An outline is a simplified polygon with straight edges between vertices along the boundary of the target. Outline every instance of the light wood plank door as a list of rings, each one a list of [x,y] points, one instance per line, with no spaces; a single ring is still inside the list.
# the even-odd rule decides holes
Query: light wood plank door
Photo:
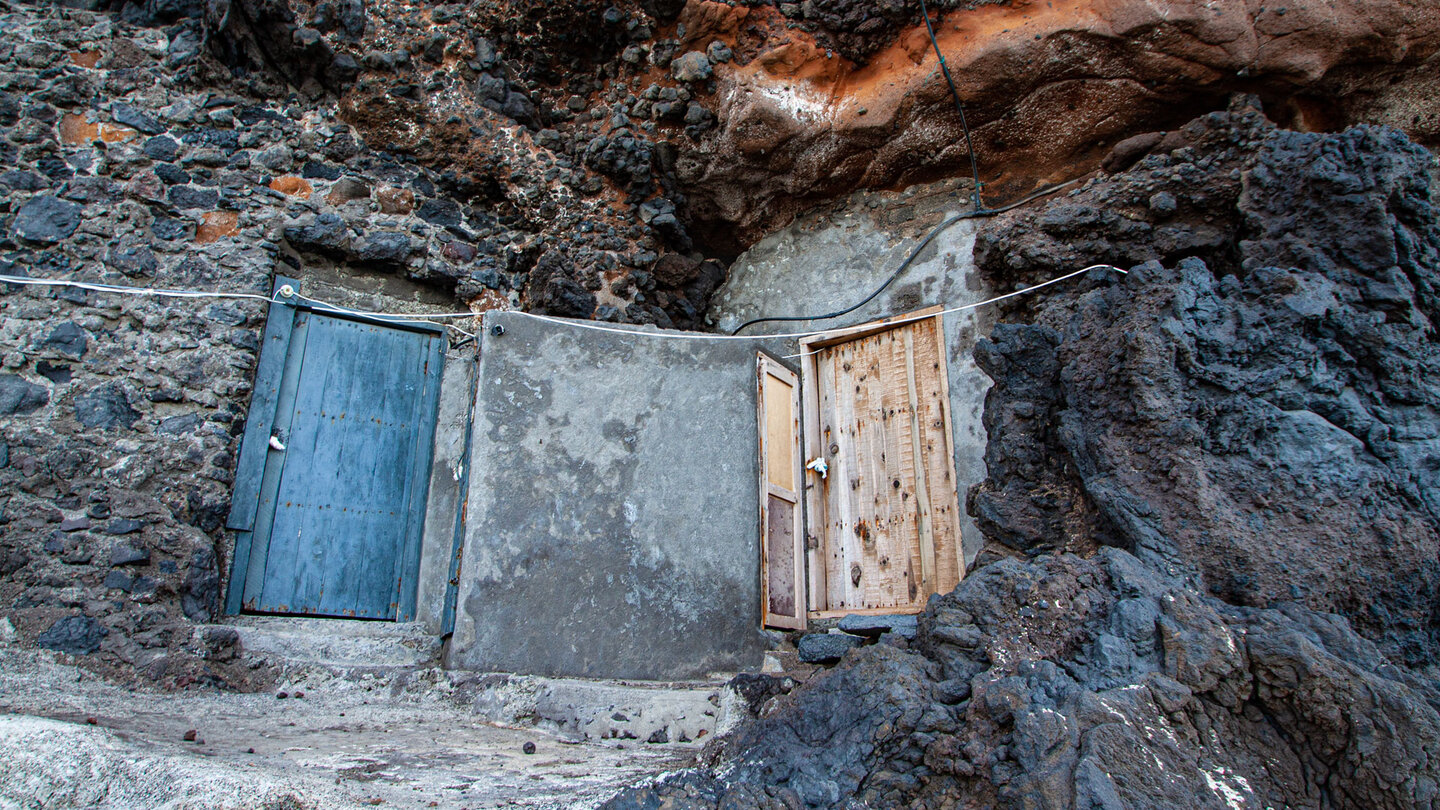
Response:
[[[807,470],[810,510],[811,615],[920,611],[930,595],[953,590],[964,574],[960,540],[958,490],[954,469],[942,324],[939,317],[926,317],[894,325],[878,325],[837,341],[809,341],[806,368],[814,426],[807,438],[806,457],[824,462],[824,474]]]

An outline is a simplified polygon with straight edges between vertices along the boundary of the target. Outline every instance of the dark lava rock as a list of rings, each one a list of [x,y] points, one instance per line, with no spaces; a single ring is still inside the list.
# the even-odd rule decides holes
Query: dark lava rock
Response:
[[[828,663],[839,660],[845,653],[863,644],[865,639],[861,637],[844,633],[811,633],[801,637],[797,644],[798,655],[801,661],[808,663]]]
[[[141,415],[132,408],[123,389],[116,384],[110,383],[94,389],[76,398],[75,403],[76,418],[82,426],[90,428],[109,429],[131,428]]]
[[[191,225],[187,222],[163,215],[156,214],[151,225],[151,232],[157,238],[167,241],[173,241],[187,237],[191,231]]]
[[[219,576],[215,553],[212,549],[202,548],[193,552],[182,585],[182,609],[186,617],[193,621],[199,622],[210,621],[218,606],[219,592]]]
[[[105,527],[105,533],[118,536],[121,535],[131,534],[144,528],[145,524],[143,521],[132,519],[116,518],[109,521]]]
[[[54,328],[42,343],[42,347],[76,359],[83,357],[88,347],[88,337],[84,330],[72,321],[65,321]]]
[[[179,155],[180,144],[169,136],[157,136],[147,140],[141,149],[145,155],[153,160],[169,163],[175,160]]]
[[[855,650],[836,667],[779,699],[771,712],[710,745],[701,760],[709,767],[620,794],[604,807],[654,806],[684,796],[697,808],[751,806],[828,808],[926,806],[1020,808],[1229,807],[1409,807],[1429,801],[1440,766],[1423,752],[1440,734],[1434,683],[1391,664],[1341,618],[1291,605],[1278,609],[1237,608],[1204,596],[1119,549],[1105,548],[1089,561],[1070,555],[999,561],[974,573],[920,616],[917,653],[880,645]],[[1028,617],[1023,610],[1043,600],[1055,606]],[[1135,616],[1149,616],[1149,627],[1135,624]]]
[[[168,190],[167,197],[171,204],[180,209],[197,209],[210,210],[215,208],[219,202],[219,194],[217,190],[208,188],[199,188],[187,185],[175,185]]]
[[[110,561],[111,567],[136,564],[147,564],[151,558],[148,549],[138,548],[128,543],[116,543],[111,547]]]
[[[83,206],[48,195],[34,197],[23,205],[13,221],[14,232],[21,237],[30,241],[53,243],[66,239],[78,228]]]
[[[1200,151],[1180,165],[1151,156],[1136,167],[1073,198],[995,222],[977,244],[977,258],[995,276],[1035,278],[1054,271],[1057,254],[1079,268],[1096,259],[1134,267],[1129,276],[1097,275],[1079,289],[1038,300],[1032,324],[999,327],[974,355],[996,382],[985,407],[988,477],[970,496],[971,511],[986,536],[1031,554],[1062,549],[1087,552],[1098,542],[1126,548],[1157,565],[1192,574],[1197,585],[1233,604],[1261,607],[1287,601],[1345,615],[1361,632],[1407,663],[1432,663],[1440,649],[1440,629],[1433,618],[1440,601],[1440,453],[1440,352],[1433,326],[1440,317],[1440,236],[1427,169],[1432,157],[1392,130],[1363,127],[1332,135],[1292,133],[1222,118],[1207,122],[1220,144],[1250,137],[1260,142],[1254,152]],[[1150,211],[1156,177],[1178,175],[1207,190],[1208,206],[1237,229],[1221,235],[1234,254],[1197,245],[1170,267],[1153,261],[1153,244],[1131,239],[1135,219],[1118,226],[1102,214],[1078,219],[1074,211]],[[1199,161],[1222,179],[1206,183]]]
[[[875,637],[887,633],[892,633],[911,640],[916,636],[917,616],[912,614],[902,614],[898,615],[847,615],[840,620],[837,626],[843,632],[859,635]]]
[[[20,376],[11,374],[0,374],[0,415],[21,415],[31,413],[45,406],[49,401],[49,392],[45,387],[31,383]]]
[[[531,272],[526,288],[532,311],[566,317],[589,318],[595,309],[596,301],[595,295],[574,279],[573,264],[567,255],[558,250],[552,250],[542,255]]]
[[[358,259],[364,263],[403,267],[418,248],[404,232],[385,232],[368,233],[355,252]]]
[[[44,648],[75,655],[87,655],[96,651],[109,631],[95,620],[84,616],[70,616],[57,621],[36,638],[36,644]]]
[[[112,117],[117,123],[134,129],[146,134],[153,135],[164,131],[165,127],[158,119],[130,105],[122,103],[112,104],[111,113]]]
[[[320,214],[307,223],[285,227],[283,232],[287,241],[298,250],[333,255],[342,255],[349,249],[350,235],[346,222],[334,214]]]

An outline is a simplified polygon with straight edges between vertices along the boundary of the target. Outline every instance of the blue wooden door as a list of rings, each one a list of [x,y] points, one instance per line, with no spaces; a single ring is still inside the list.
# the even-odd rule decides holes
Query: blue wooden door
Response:
[[[385,619],[411,619],[443,357],[443,335],[298,310],[288,338],[269,436],[247,434],[246,440],[267,442],[239,607],[256,612]],[[236,575],[242,561],[237,547]]]

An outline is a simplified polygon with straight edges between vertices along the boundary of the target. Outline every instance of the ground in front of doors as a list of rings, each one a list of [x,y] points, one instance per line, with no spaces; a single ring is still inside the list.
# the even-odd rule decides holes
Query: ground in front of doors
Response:
[[[105,683],[43,651],[24,650],[0,643],[0,752],[0,807],[151,807],[263,808],[269,810],[321,807],[567,808],[595,806],[621,787],[686,764],[694,752],[667,747],[569,743],[538,730],[496,727],[460,709],[452,696],[435,696],[432,689],[410,689],[394,679],[308,678],[303,697],[202,691],[173,693],[130,690]]]

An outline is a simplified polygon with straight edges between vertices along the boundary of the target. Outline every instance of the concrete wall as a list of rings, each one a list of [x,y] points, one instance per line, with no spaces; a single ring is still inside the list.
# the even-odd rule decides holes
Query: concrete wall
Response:
[[[466,454],[475,385],[475,350],[473,345],[447,351],[441,385],[434,450],[427,498],[418,581],[416,621],[438,637],[443,631],[443,619],[452,559],[456,550],[456,522],[466,480]]]
[[[808,214],[759,242],[732,264],[729,279],[714,296],[707,319],[727,335],[746,320],[761,316],[824,313],[848,307],[874,290],[902,261],[930,230],[949,216],[970,209],[968,191],[957,188],[957,180],[912,188],[903,192],[856,193],[844,205]],[[872,302],[851,314],[829,320],[767,323],[747,328],[746,334],[789,333],[854,325],[939,304],[948,308],[982,300],[996,293],[983,287],[973,266],[974,221],[961,221],[943,231],[918,255],[913,265]],[[981,419],[989,379],[973,364],[972,347],[991,327],[990,314],[983,310],[948,314],[944,320],[956,465],[961,503],[963,545],[968,563],[977,555],[984,540],[962,509],[967,487],[984,479],[983,456],[986,438]]]
[[[456,627],[445,660],[450,667],[553,675],[684,680],[761,664],[754,344],[749,341],[683,341],[591,331],[511,313],[490,312],[485,319],[472,439],[472,465]]]

